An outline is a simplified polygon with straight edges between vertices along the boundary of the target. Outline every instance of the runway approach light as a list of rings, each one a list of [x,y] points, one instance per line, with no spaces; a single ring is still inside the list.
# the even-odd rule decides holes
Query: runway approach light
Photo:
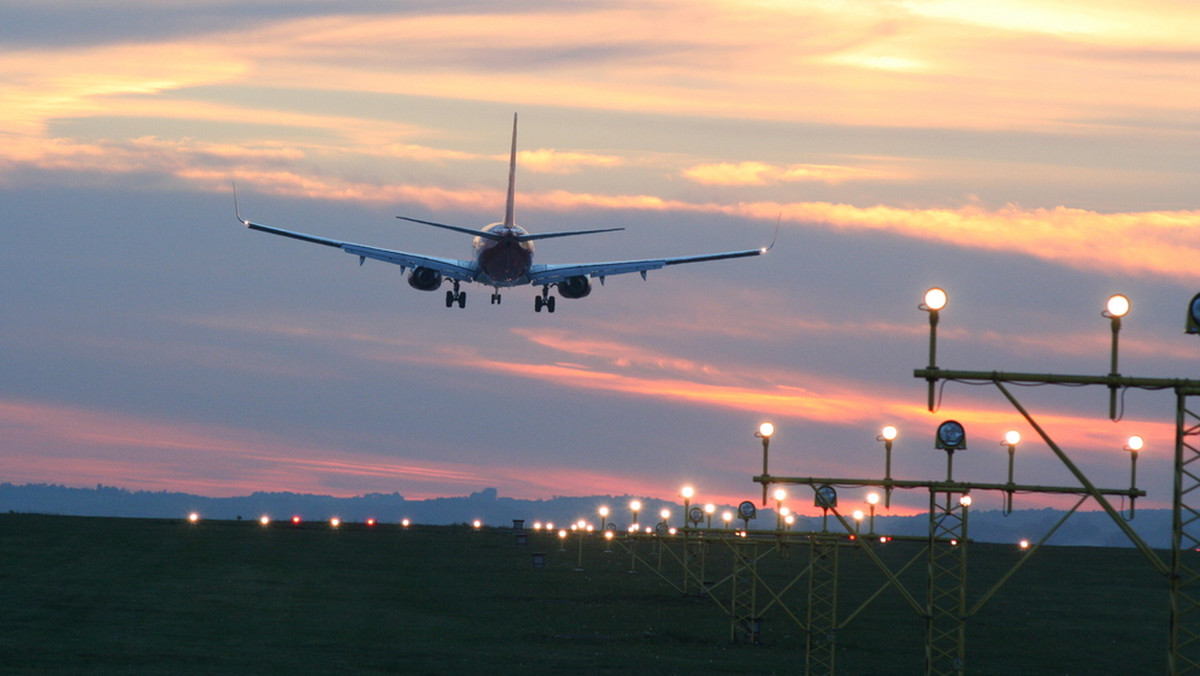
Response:
[[[1191,334],[1200,334],[1200,292],[1191,299],[1188,308],[1186,326],[1186,333]]]
[[[1115,294],[1109,298],[1106,304],[1106,308],[1107,312],[1110,317],[1119,318],[1125,316],[1130,311],[1130,302],[1128,298],[1121,294]]]
[[[193,512],[188,515],[188,522],[193,524],[198,522],[200,518],[198,513]]]
[[[924,297],[924,305],[923,310],[938,312],[946,306],[948,299],[946,292],[940,288],[935,287],[928,290]]]
[[[958,450],[963,450],[967,448],[964,429],[962,425],[956,421],[952,420],[948,420],[939,425],[937,430],[935,448],[951,451]]]

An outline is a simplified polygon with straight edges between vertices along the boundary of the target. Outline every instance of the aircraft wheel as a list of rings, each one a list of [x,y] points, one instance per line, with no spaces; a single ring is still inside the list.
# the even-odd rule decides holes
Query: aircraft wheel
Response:
[[[535,312],[541,312],[543,305],[543,299],[538,295],[535,299]]]
[[[458,304],[460,309],[465,308],[466,296],[465,292],[460,292],[458,295]]]
[[[555,310],[555,297],[551,296],[546,299],[545,304],[549,313],[553,313]]]
[[[452,307],[455,301],[455,295],[453,291],[446,291],[445,303],[447,308]]]

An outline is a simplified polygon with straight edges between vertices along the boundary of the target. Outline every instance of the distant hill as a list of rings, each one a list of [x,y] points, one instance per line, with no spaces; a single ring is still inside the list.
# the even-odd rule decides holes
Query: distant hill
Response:
[[[488,526],[511,526],[514,520],[523,520],[528,528],[536,521],[565,525],[582,519],[599,524],[598,506],[609,505],[615,509],[609,520],[621,529],[628,525],[631,517],[626,506],[634,496],[555,497],[544,501],[500,497],[494,487],[463,496],[410,501],[398,493],[375,493],[349,498],[307,494],[258,492],[244,497],[216,498],[172,492],[133,491],[99,484],[94,488],[75,488],[50,484],[0,484],[0,511],[87,516],[107,516],[141,518],[183,518],[192,511],[212,520],[257,519],[264,514],[279,521],[297,515],[307,521],[337,518],[350,522],[363,522],[372,517],[382,523],[397,523],[406,517],[414,523],[434,525],[468,523],[478,519]],[[1007,516],[996,510],[972,511],[969,520],[970,538],[984,542],[1015,543],[1023,539],[1038,542],[1062,517],[1063,511],[1048,509],[1018,510]],[[1127,538],[1103,511],[1092,511],[1073,514],[1049,540],[1049,544],[1118,547],[1131,546]],[[1129,524],[1154,548],[1170,548],[1171,518],[1170,510],[1141,510]],[[928,531],[927,516],[876,516],[876,532],[897,535],[925,535]],[[649,526],[660,520],[657,515],[665,508],[673,511],[672,523],[678,525],[683,506],[669,501],[642,498],[641,522]],[[751,528],[771,528],[775,522],[774,511],[763,508]],[[794,526],[798,530],[818,530],[823,526],[820,518],[809,518]],[[831,529],[838,525],[830,518]],[[719,512],[733,507],[721,506]]]

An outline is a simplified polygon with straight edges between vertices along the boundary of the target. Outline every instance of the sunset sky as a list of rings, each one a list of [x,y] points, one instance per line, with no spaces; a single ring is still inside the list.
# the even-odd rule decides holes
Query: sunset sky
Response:
[[[898,426],[893,474],[906,479],[944,479],[945,454],[932,448],[936,424],[953,417],[966,426],[969,448],[954,458],[956,480],[1005,481],[1004,431],[1018,428],[1017,481],[1072,485],[1071,477],[994,387],[947,384],[937,413],[927,412],[925,383],[912,375],[928,361],[928,315],[916,307],[931,285],[950,294],[939,328],[938,363],[945,368],[1105,375],[1109,368],[1110,323],[1100,313],[1113,292],[1133,301],[1120,338],[1123,375],[1200,378],[1200,338],[1183,334],[1185,307],[1200,283],[1200,6],[1190,0],[1057,2],[929,1],[427,2],[15,1],[0,11],[0,187],[4,297],[0,336],[0,481],[97,485],[230,496],[265,490],[348,495],[397,491],[409,498],[463,495],[491,486],[510,497],[610,494],[670,498],[690,483],[700,499],[733,503],[759,495],[759,421],[773,420],[772,474],[869,478],[883,474],[882,425]],[[506,290],[502,306],[488,305],[489,287],[467,286],[467,308],[445,309],[442,294],[411,290],[397,267],[246,229],[235,220],[231,182],[237,182],[241,215],[261,223],[365,244],[466,259],[471,238],[394,219],[397,214],[475,228],[503,219],[511,115],[520,114],[516,221],[531,231],[624,227],[623,232],[538,242],[536,262],[562,263],[695,254],[762,246],[779,236],[769,255],[610,278],[585,300],[560,299],[556,314],[533,313],[534,286]],[[1147,437],[1137,470],[1149,507],[1169,504],[1175,404],[1171,392],[1127,392],[1120,422],[1107,420],[1107,389],[1016,388],[1016,394],[1097,485],[1129,485],[1128,435]],[[927,494],[897,494],[895,510],[921,509]],[[1019,495],[1017,508],[1059,504]]]

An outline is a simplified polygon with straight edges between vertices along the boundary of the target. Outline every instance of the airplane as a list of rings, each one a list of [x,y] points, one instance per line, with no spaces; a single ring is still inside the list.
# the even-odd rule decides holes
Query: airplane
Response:
[[[562,297],[574,300],[588,296],[593,288],[588,278],[598,278],[602,285],[608,276],[638,272],[644,280],[648,271],[674,265],[762,255],[773,247],[774,241],[767,247],[700,255],[607,262],[568,264],[533,264],[534,240],[617,231],[621,228],[530,233],[515,223],[514,212],[517,147],[517,114],[514,115],[506,205],[504,222],[490,224],[479,230],[400,216],[402,220],[457,232],[475,235],[473,260],[460,260],[404,252],[321,237],[252,222],[243,218],[237,206],[236,185],[234,189],[235,212],[239,221],[251,229],[336,248],[359,257],[360,266],[369,258],[401,266],[402,273],[411,268],[406,281],[412,288],[424,291],[436,291],[448,280],[453,284],[445,297],[446,307],[465,308],[466,293],[460,289],[460,284],[473,282],[493,286],[491,304],[501,303],[500,289],[528,284],[542,287],[541,294],[535,297],[535,312],[555,312],[555,298],[549,291],[554,286]]]

